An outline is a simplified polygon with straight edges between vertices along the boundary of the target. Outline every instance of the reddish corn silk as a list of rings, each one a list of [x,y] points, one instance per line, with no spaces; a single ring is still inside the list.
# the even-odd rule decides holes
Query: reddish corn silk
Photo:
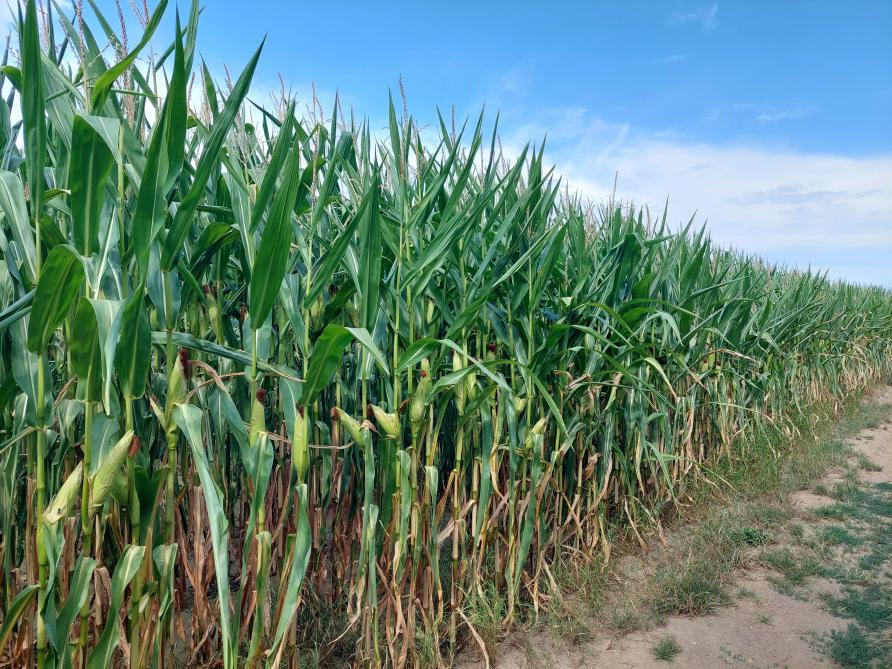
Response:
[[[187,382],[191,380],[191,367],[188,349],[184,347],[179,348],[179,353],[180,361],[184,376]]]
[[[128,457],[133,457],[139,452],[141,445],[140,439],[135,433],[131,441],[130,447],[128,451]]]
[[[426,371],[425,370],[421,370],[419,374],[420,378],[426,378],[428,375]]]
[[[330,415],[331,419],[335,420],[339,420],[340,416],[340,412],[337,407],[332,407],[330,411]]]
[[[267,397],[267,390],[263,389],[264,388],[259,388],[256,392],[256,398],[261,404],[265,404]]]
[[[497,347],[495,343],[494,342],[490,342],[489,344],[488,342],[487,348],[489,352],[495,352]]]

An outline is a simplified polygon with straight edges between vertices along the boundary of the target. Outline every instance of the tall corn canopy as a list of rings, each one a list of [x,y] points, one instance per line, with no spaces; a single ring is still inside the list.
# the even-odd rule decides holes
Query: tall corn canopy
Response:
[[[195,57],[198,5],[177,21],[174,36],[155,34],[168,0],[144,18],[145,34],[129,51],[98,11],[85,22],[29,0],[22,11],[17,62],[2,68],[0,111],[0,409],[1,650],[13,665],[46,667],[295,666],[309,653],[319,661],[422,666],[445,663],[470,633],[462,610],[469,596],[499,595],[507,624],[521,607],[538,607],[554,586],[549,566],[559,559],[586,561],[607,552],[611,525],[635,526],[674,499],[683,479],[716,458],[736,459],[751,439],[787,431],[800,409],[819,400],[842,400],[889,371],[892,297],[882,289],[846,285],[714,247],[703,231],[678,230],[627,207],[588,208],[564,192],[535,147],[506,158],[481,121],[455,129],[441,121],[437,139],[423,145],[416,123],[389,110],[389,134],[345,122],[336,107],[327,121],[296,116],[294,104],[264,110],[247,100],[259,50],[232,84],[221,89]]]

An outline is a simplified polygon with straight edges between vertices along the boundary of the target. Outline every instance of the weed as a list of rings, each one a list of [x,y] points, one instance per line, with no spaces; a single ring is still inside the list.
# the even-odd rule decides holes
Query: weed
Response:
[[[666,635],[659,640],[652,648],[654,658],[661,661],[671,662],[682,650],[680,645],[673,635]]]

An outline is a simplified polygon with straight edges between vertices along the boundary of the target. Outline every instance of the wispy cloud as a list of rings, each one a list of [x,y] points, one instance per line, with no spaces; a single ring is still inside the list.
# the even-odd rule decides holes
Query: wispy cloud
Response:
[[[668,64],[672,64],[682,62],[686,60],[690,56],[685,53],[679,53],[677,54],[673,54],[660,58],[656,60],[657,63]]]
[[[795,120],[803,118],[815,112],[815,109],[811,107],[794,107],[796,108],[784,109],[768,110],[758,113],[754,118],[755,121],[761,123],[773,123],[788,120]]]
[[[704,32],[711,32],[718,28],[719,24],[717,17],[719,8],[717,1],[710,4],[701,6],[690,10],[676,12],[670,19],[671,23],[678,24],[694,24],[699,26]]]
[[[803,152],[768,145],[714,144],[688,141],[681,137],[642,132],[628,125],[607,122],[579,108],[564,111],[554,110],[512,134],[516,147],[528,138],[541,136],[547,127],[555,128],[567,123],[559,134],[551,133],[546,154],[571,188],[598,202],[611,195],[618,172],[617,196],[659,212],[669,197],[670,218],[676,225],[685,224],[696,211],[698,223],[705,223],[713,237],[720,243],[799,266],[809,264],[829,270],[831,275],[858,281],[892,283],[886,260],[892,249],[892,154],[862,157]],[[867,259],[859,265],[855,258]]]
[[[715,121],[725,116],[736,116],[747,117],[754,122],[766,124],[784,121],[801,119],[818,112],[818,107],[807,105],[776,105],[761,103],[753,103],[747,102],[711,107],[703,117],[703,121]]]

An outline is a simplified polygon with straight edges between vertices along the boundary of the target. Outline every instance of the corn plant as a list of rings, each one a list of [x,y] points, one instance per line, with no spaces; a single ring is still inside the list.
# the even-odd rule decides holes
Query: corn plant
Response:
[[[713,245],[706,233],[613,201],[594,207],[567,193],[545,163],[542,146],[506,157],[482,118],[456,129],[440,118],[436,141],[425,145],[414,120],[389,106],[388,130],[380,137],[366,124],[344,121],[340,108],[300,118],[292,100],[269,110],[247,99],[260,48],[232,84],[221,88],[195,57],[199,10],[195,1],[165,43],[157,31],[168,0],[143,17],[144,33],[132,49],[94,5],[90,19],[29,0],[19,16],[17,64],[3,59],[0,107],[0,424],[1,650],[8,665],[41,667],[300,666],[307,661],[393,667],[446,665],[472,630],[465,612],[469,595],[504,598],[503,623],[546,604],[558,586],[550,570],[558,558],[585,561],[609,554],[608,529],[648,524],[702,464],[739,457],[752,438],[793,429],[793,418],[818,401],[840,402],[890,372],[892,296],[882,289],[831,282],[823,275],[777,267]]]

